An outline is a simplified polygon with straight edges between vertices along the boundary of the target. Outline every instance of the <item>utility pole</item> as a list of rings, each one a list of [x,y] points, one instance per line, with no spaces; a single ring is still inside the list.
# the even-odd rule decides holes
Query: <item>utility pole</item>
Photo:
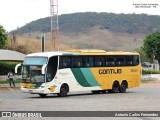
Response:
[[[41,38],[41,52],[45,52],[45,36],[44,34]]]
[[[16,48],[17,40],[16,36],[13,32],[13,35],[11,41],[11,46],[14,50]]]
[[[59,42],[60,44],[59,37],[60,39],[59,33],[59,29],[58,14],[58,0],[50,0],[50,7],[51,21],[51,36],[52,46],[55,52],[57,48],[58,51],[59,49]]]

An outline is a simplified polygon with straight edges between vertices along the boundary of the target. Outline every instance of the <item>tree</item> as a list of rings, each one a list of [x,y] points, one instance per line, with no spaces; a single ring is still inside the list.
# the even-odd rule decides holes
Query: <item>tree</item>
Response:
[[[141,61],[144,62],[149,60],[149,59],[146,55],[142,48],[138,48],[134,50],[139,53],[141,57]]]
[[[0,25],[0,49],[5,47],[5,46],[7,42],[7,35],[5,29],[4,30],[3,26]]]
[[[149,59],[150,57],[150,59],[152,63],[154,59],[157,59],[159,64],[160,62],[160,32],[155,32],[157,33],[152,33],[146,36],[144,40],[143,49],[146,54]]]

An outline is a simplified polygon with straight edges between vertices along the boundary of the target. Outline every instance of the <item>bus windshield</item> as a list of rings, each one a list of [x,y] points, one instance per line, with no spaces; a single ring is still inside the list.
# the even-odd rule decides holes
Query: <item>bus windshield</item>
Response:
[[[22,73],[22,82],[31,83],[44,83],[45,81],[45,77],[42,73],[41,75],[42,66],[47,63],[48,59],[45,57],[26,57],[23,64]]]
[[[37,66],[30,65],[26,66],[23,66],[22,73],[22,82],[31,83],[41,83],[45,82],[45,76],[41,74],[41,72],[42,66]]]
[[[26,65],[42,65],[42,66],[47,63],[48,59],[45,57],[26,57],[23,64]]]

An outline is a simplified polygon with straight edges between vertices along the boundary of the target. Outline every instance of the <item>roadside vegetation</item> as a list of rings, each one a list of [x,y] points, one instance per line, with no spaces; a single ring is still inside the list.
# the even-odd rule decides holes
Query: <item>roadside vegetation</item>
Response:
[[[9,80],[0,80],[0,84],[9,84]],[[14,80],[15,83],[21,83],[21,80]]]
[[[79,34],[87,32],[90,29],[96,26],[100,26],[100,29],[104,29],[109,30],[115,33],[126,33],[130,34],[137,33],[142,33],[147,34],[152,32],[152,33],[156,31],[160,31],[160,25],[159,27],[160,21],[160,16],[143,14],[118,14],[102,12],[101,13],[91,12],[85,12],[81,13],[63,14],[59,16],[59,23],[60,31],[63,33],[70,33],[78,35]],[[49,32],[51,28],[50,23],[50,17],[45,17],[47,18],[42,18],[31,22],[19,28],[17,28],[17,30],[12,31],[13,33],[18,34],[24,34],[29,33],[40,32],[44,33]]]
[[[157,80],[153,80],[149,79],[151,80],[141,80],[141,83],[148,83],[153,82],[151,83],[156,82],[157,82]]]
[[[4,26],[0,25],[0,49],[6,48],[5,47],[7,43],[7,35],[6,30],[2,27]]]
[[[144,75],[145,74],[160,74],[160,71],[152,70],[142,70],[142,74]]]

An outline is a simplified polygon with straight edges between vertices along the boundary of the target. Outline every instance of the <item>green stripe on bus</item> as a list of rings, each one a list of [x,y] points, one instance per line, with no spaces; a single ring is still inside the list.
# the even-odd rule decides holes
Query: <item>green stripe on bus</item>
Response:
[[[80,69],[81,68],[71,68],[72,72],[74,75],[77,81],[81,86],[86,87],[90,87],[91,86],[87,81],[84,76],[84,75]]]
[[[93,77],[93,73],[91,72],[90,68],[72,68],[72,70],[71,68],[72,72],[74,75],[77,81],[81,86],[86,87],[96,86],[100,86],[97,82],[94,76]]]
[[[100,86],[97,82],[93,74],[90,69],[91,68],[80,68],[87,82],[92,86]]]

